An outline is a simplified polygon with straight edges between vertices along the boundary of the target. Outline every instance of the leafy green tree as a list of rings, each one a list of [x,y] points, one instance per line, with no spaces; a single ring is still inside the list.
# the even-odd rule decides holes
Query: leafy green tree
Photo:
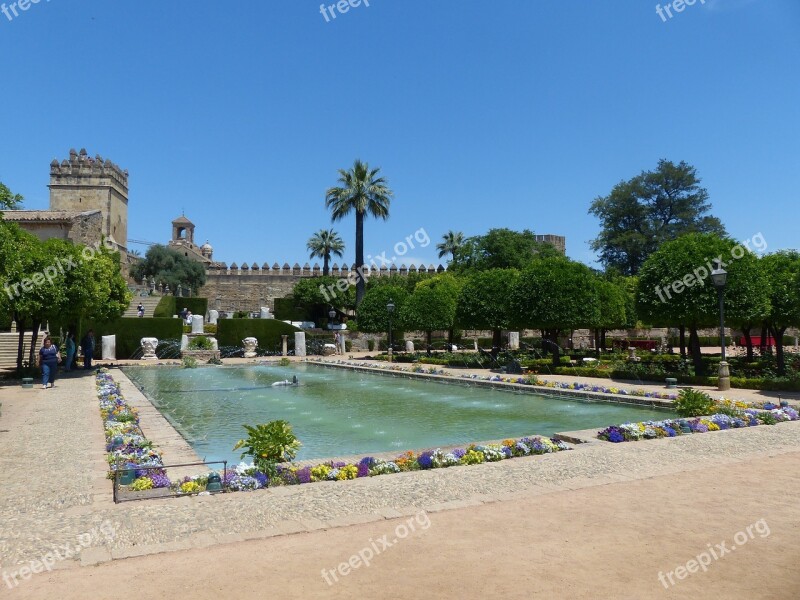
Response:
[[[368,290],[362,302],[357,309],[357,323],[359,331],[370,333],[384,333],[388,331],[389,325],[389,315],[387,307],[390,300],[394,303],[395,309],[392,319],[392,326],[393,330],[399,331],[401,325],[399,317],[409,296],[405,287],[388,285],[381,285]]]
[[[720,257],[728,274],[725,296],[725,314],[727,323],[737,323],[763,313],[769,308],[768,286],[756,256],[730,239],[714,234],[692,233],[665,243],[649,256],[639,273],[639,284],[637,294],[637,305],[641,315],[655,325],[674,326],[685,325],[690,331],[690,349],[696,374],[705,374],[698,334],[699,329],[719,324],[718,294],[709,276],[714,266],[713,261]]]
[[[512,326],[513,316],[510,304],[510,297],[519,277],[519,272],[515,269],[491,269],[472,273],[464,279],[458,297],[456,318],[457,324],[461,327],[472,329],[488,329],[493,331],[493,346],[499,348],[501,344],[502,330],[508,329]]]
[[[329,276],[329,263],[332,255],[342,257],[345,249],[345,244],[337,232],[332,229],[318,231],[312,236],[307,243],[307,249],[309,250],[311,259],[318,258],[323,259],[323,276]]]
[[[769,282],[770,296],[770,310],[767,318],[767,322],[770,332],[775,339],[778,374],[783,377],[786,373],[785,357],[783,338],[788,328],[800,326],[800,254],[796,251],[783,251],[764,256],[761,260],[765,267],[764,271]]]
[[[586,266],[563,257],[556,257],[534,261],[521,273],[511,294],[510,304],[516,321],[521,327],[542,329],[543,335],[543,344],[547,344],[553,352],[553,364],[558,365],[560,360],[559,334],[563,331],[592,326],[598,323],[600,311],[597,276]]]
[[[135,280],[140,281],[144,278],[153,279],[158,283],[163,283],[169,286],[171,290],[176,290],[179,284],[184,288],[190,288],[196,293],[206,282],[205,268],[202,264],[187,257],[177,251],[162,245],[154,245],[149,248],[144,259],[138,262],[132,269],[131,273]]]
[[[695,168],[682,161],[678,164],[661,159],[655,171],[645,171],[630,180],[621,182],[614,187],[608,196],[595,198],[588,212],[601,220],[601,232],[592,243],[592,248],[600,253],[600,261],[605,267],[626,275],[636,275],[648,256],[665,242],[687,233],[714,233],[724,237],[726,231],[719,219],[708,214],[711,209],[707,190],[701,187]]]
[[[312,320],[317,320],[321,317],[327,319],[330,306],[342,313],[355,308],[355,292],[354,287],[349,285],[342,290],[339,286],[341,279],[329,276],[303,278],[295,284],[291,295],[296,306],[303,308],[310,313]]]
[[[405,302],[400,313],[400,322],[405,330],[418,330],[425,331],[428,345],[432,344],[432,331],[437,330],[447,330],[449,334],[448,339],[452,342],[460,283],[452,274],[443,273],[419,283],[412,294]]]
[[[364,261],[364,218],[370,216],[386,220],[389,215],[389,209],[393,192],[389,189],[387,180],[379,174],[380,168],[371,169],[367,163],[357,160],[350,170],[339,170],[339,186],[329,188],[326,193],[326,207],[331,210],[333,222],[341,220],[351,213],[355,213],[356,229],[355,265],[357,269],[356,290],[356,305],[360,306],[366,291],[366,283],[362,272]]]
[[[450,265],[450,270],[456,272],[479,271],[483,270],[513,268],[520,270],[525,268],[531,261],[540,258],[554,257],[562,255],[550,244],[538,242],[533,232],[527,229],[519,232],[503,228],[490,230],[487,234],[466,239],[461,245],[457,247]]]
[[[454,259],[456,252],[461,248],[464,243],[464,234],[461,232],[455,232],[451,230],[447,233],[443,235],[442,242],[437,244],[438,256],[440,259],[449,254],[451,255],[451,260]]]
[[[621,329],[635,326],[636,321],[635,315],[631,310],[633,303],[633,298],[625,283],[627,278],[612,281],[601,279],[597,279],[597,299],[599,310],[597,314],[598,320],[591,325],[595,331],[595,346],[599,353],[601,349],[605,350],[605,333],[612,329]]]
[[[23,197],[18,194],[13,194],[9,188],[0,181],[0,211],[5,210],[13,210],[19,208],[23,201]],[[2,212],[0,212],[0,219],[2,216]]]

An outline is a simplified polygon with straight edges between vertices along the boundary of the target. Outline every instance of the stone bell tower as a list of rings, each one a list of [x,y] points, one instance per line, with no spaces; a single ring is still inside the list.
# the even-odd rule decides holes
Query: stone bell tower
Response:
[[[73,148],[69,154],[69,159],[65,159],[60,163],[56,160],[51,161],[50,178],[50,211],[84,212],[98,209],[102,215],[102,236],[112,242],[121,253],[123,260],[127,253],[128,200],[128,171],[124,170],[109,160],[98,155],[93,158],[89,157],[84,148],[77,152]]]

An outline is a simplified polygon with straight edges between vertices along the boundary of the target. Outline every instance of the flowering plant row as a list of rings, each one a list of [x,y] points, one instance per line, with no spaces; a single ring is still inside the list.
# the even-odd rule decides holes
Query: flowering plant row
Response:
[[[799,420],[798,411],[789,407],[785,407],[766,411],[751,409],[740,410],[732,414],[717,413],[709,417],[628,423],[608,427],[598,432],[597,438],[616,443],[646,439],[652,439],[721,430],[775,424],[779,422]]]

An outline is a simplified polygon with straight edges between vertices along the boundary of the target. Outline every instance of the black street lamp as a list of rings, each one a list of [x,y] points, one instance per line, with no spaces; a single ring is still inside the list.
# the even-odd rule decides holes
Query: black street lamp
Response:
[[[725,391],[730,389],[730,375],[729,366],[726,360],[725,325],[724,324],[724,291],[727,281],[727,277],[728,273],[723,269],[719,260],[717,260],[717,266],[711,273],[711,277],[714,285],[717,289],[719,301],[720,327],[721,361],[719,365],[718,379],[718,390]]]
[[[390,299],[386,307],[387,309],[389,322],[388,341],[388,351],[389,363],[392,359],[392,347],[393,343],[392,336],[392,316],[395,309],[395,305],[391,299]]]
[[[335,319],[337,314],[335,308],[331,307],[328,313],[329,319],[328,327],[329,329],[333,329]]]

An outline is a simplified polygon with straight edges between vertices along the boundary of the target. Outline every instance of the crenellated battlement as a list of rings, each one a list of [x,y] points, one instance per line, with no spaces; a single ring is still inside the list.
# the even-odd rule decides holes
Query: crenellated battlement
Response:
[[[104,180],[110,179],[120,187],[127,196],[128,189],[128,170],[123,170],[109,159],[104,159],[98,154],[93,158],[89,156],[86,150],[82,149],[78,152],[72,148],[69,153],[69,158],[60,162],[55,158],[50,164],[50,175],[51,185],[92,185],[91,179]]]
[[[214,263],[206,268],[206,276],[278,276],[311,277],[322,275],[322,267],[316,262],[312,267],[308,262],[301,266],[297,262],[293,265],[274,263],[271,267],[268,263],[264,263],[259,267],[256,261],[249,265],[245,262],[240,265],[234,262],[230,266],[225,263]],[[424,273],[433,274],[445,272],[446,268],[442,265],[417,266],[412,263],[409,267],[402,263],[399,267],[394,264],[379,267],[374,264],[372,266],[364,265],[363,272],[367,278],[394,275],[406,276],[410,273]],[[330,276],[347,278],[351,274],[356,275],[356,266],[350,267],[346,263],[340,266],[335,262],[330,268]]]

